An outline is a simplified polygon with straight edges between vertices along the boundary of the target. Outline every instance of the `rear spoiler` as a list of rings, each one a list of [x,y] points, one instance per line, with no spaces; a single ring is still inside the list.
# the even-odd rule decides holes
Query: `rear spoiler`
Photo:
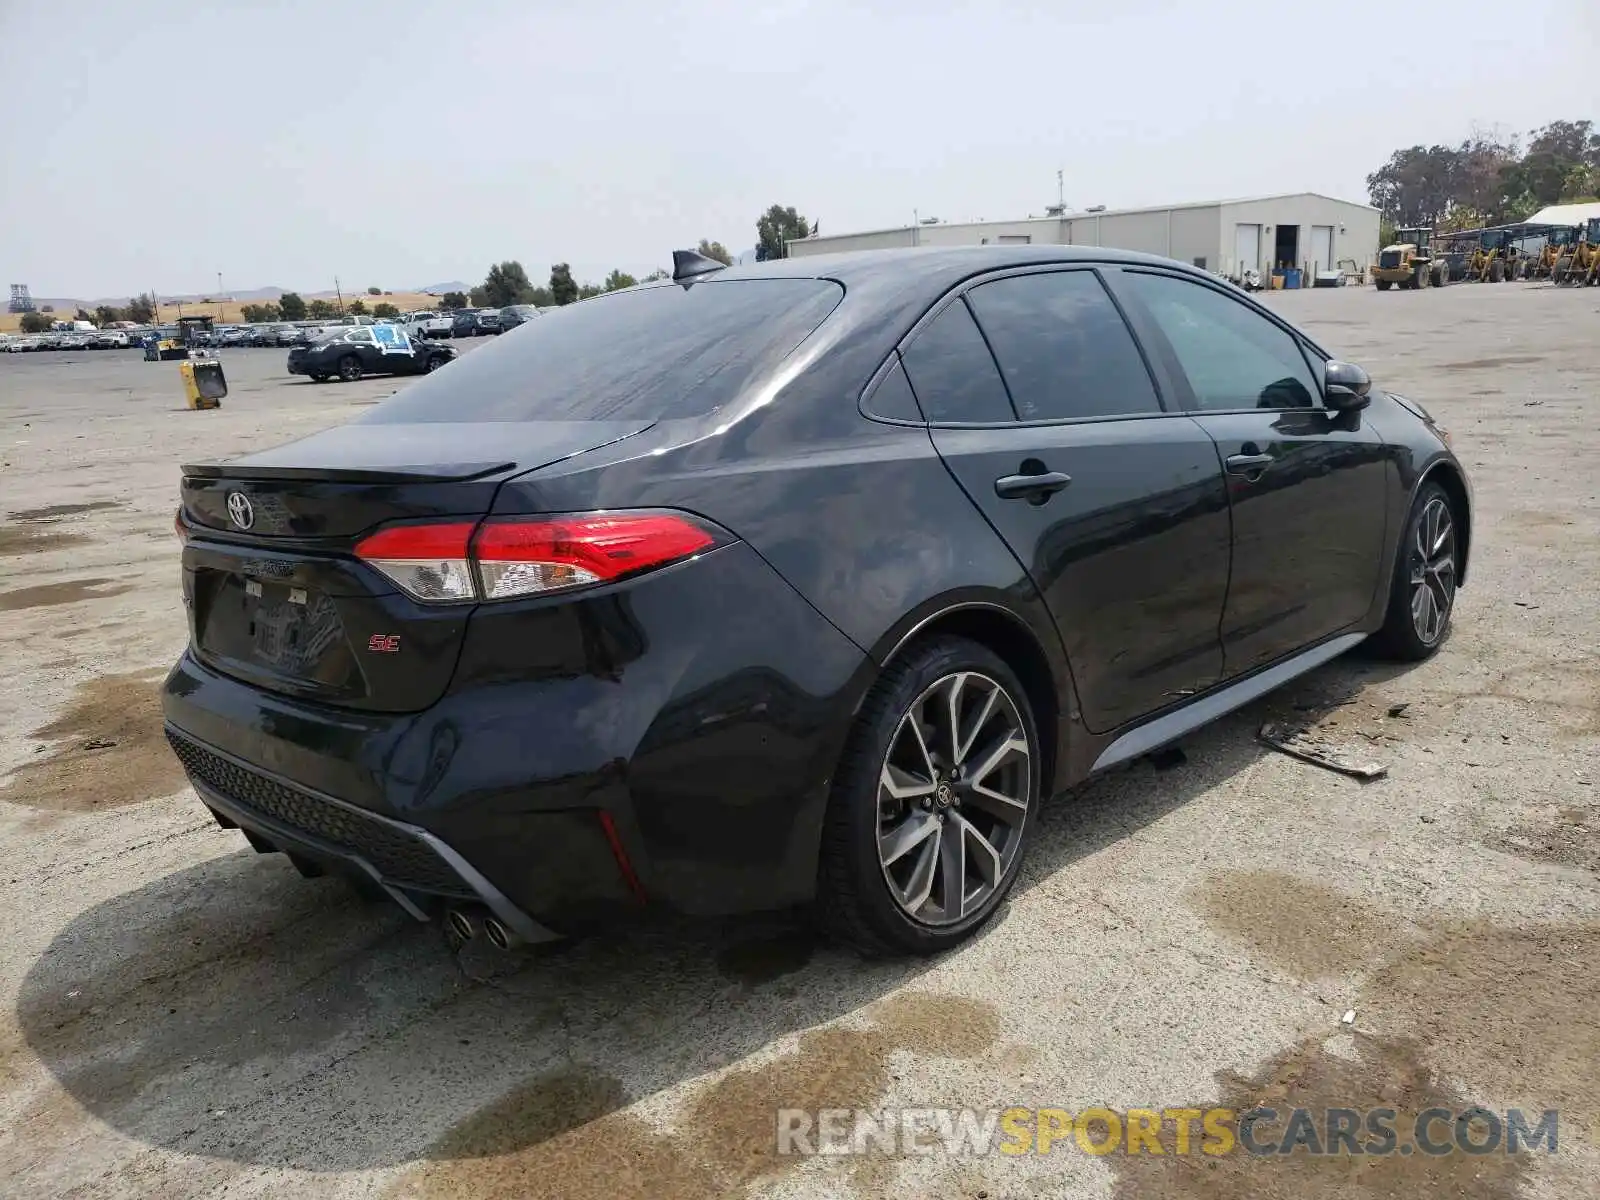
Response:
[[[244,481],[308,481],[350,484],[463,482],[517,469],[516,462],[505,461],[496,463],[443,463],[389,466],[375,468],[301,467],[219,462],[182,465],[181,470],[185,478],[226,478]]]

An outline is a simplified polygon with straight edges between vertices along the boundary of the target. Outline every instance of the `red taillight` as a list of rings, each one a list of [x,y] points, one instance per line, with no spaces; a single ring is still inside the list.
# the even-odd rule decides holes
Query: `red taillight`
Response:
[[[716,545],[715,538],[704,528],[679,515],[660,513],[606,513],[557,518],[505,519],[486,521],[472,546],[487,600],[605,582],[687,557]]]
[[[175,511],[174,524],[175,532],[181,543],[186,545],[188,538],[188,531],[184,520],[182,507]]]
[[[420,600],[446,602],[475,600],[478,594],[467,552],[476,521],[458,523],[391,526],[363,539],[355,548],[356,555],[390,578],[409,594]]]
[[[534,595],[603,583],[692,556],[719,544],[718,535],[692,518],[681,514],[654,512],[613,512],[553,517],[493,518],[476,527],[469,523],[394,526],[375,533],[356,546],[356,553],[418,599],[434,601],[489,600]]]

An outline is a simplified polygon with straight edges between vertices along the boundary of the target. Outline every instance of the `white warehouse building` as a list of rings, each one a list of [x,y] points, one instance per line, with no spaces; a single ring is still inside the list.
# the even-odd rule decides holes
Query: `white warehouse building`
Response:
[[[1379,249],[1379,211],[1373,207],[1312,193],[1292,194],[1147,208],[1091,211],[1013,221],[938,222],[856,233],[815,236],[786,243],[790,256],[885,248],[993,244],[1061,244],[1134,250],[1172,258],[1236,279],[1252,267],[1265,277],[1277,266],[1295,267],[1312,273],[1336,270],[1342,263],[1364,273]]]

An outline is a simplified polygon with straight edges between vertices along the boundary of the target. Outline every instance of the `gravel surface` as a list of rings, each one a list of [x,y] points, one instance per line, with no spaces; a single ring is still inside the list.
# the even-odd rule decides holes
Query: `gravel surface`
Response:
[[[347,419],[404,381],[318,386],[284,376],[281,351],[228,353],[232,393],[219,412],[185,411],[176,367],[118,352],[0,356],[0,1125],[0,1195],[652,1197],[1350,1196],[1563,1197],[1591,1193],[1600,1174],[1600,501],[1600,294],[1510,283],[1380,295],[1367,288],[1281,294],[1268,300],[1385,386],[1421,399],[1451,431],[1477,491],[1473,563],[1449,642],[1430,663],[1402,670],[1356,652],[1186,740],[1182,755],[1136,764],[1049,805],[1013,901],[974,944],[934,962],[874,964],[819,946],[782,918],[645,930],[517,956],[448,948],[437,931],[357,900],[337,880],[302,881],[281,856],[258,856],[206,818],[160,740],[156,685],[185,640],[172,525],[179,463],[253,450]],[[1087,1154],[1069,1145],[1047,1155],[776,1156],[775,1108],[912,1106],[1247,1107],[1560,1108],[1558,1153],[1340,1158]],[[1308,722],[1389,767],[1366,784],[1268,750],[1253,735],[1264,721]]]

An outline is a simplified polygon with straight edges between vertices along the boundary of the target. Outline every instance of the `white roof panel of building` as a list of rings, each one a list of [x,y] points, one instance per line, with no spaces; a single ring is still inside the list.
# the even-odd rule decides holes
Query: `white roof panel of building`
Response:
[[[1156,212],[1160,212],[1296,199],[1307,195],[1363,209],[1372,206],[1312,192],[1298,192],[1258,196],[1226,198],[1215,200],[1112,209],[1104,208],[1099,211],[1078,210],[1065,212],[1061,217],[1046,216],[991,220],[986,219],[937,222],[939,227],[979,227],[999,224],[1018,225],[1032,221],[1041,222],[1072,221]],[[908,225],[849,231],[837,234],[817,235],[818,240],[901,232],[917,227]]]
[[[1524,223],[1534,225],[1574,226],[1583,224],[1592,219],[1600,218],[1600,202],[1561,204],[1547,207],[1527,218]]]

